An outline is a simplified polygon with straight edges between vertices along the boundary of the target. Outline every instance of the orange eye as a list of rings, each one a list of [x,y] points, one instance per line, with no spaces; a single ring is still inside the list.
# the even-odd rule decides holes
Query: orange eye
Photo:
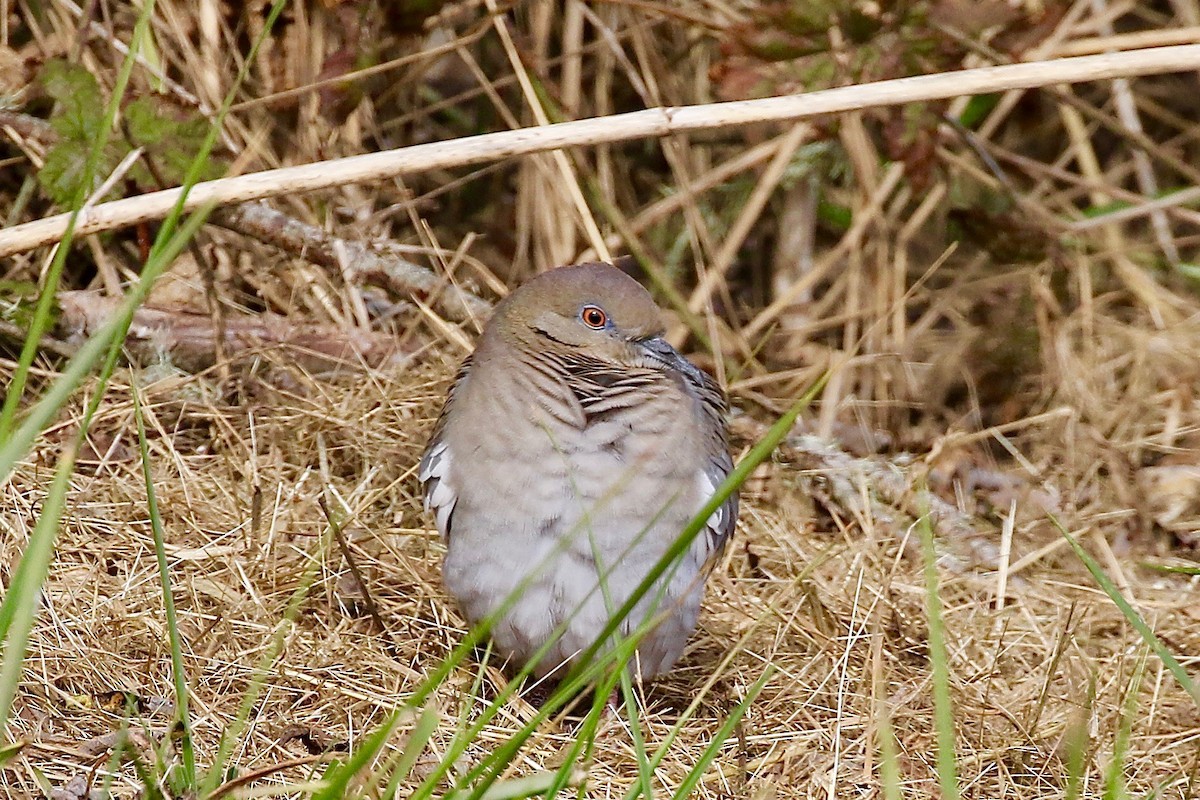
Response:
[[[608,321],[608,317],[605,311],[598,306],[588,305],[583,308],[580,313],[580,319],[589,327],[596,329],[603,329],[606,325]]]

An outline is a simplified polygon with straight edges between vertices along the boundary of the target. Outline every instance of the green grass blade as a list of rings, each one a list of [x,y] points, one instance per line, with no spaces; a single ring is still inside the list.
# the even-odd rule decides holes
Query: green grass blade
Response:
[[[921,537],[923,552],[928,629],[929,658],[931,663],[937,749],[937,770],[942,799],[947,800],[958,800],[960,794],[956,756],[956,739],[953,707],[950,696],[949,665],[937,569],[937,558],[933,533],[928,510],[925,510],[917,524]]]
[[[545,795],[551,788],[556,780],[556,772],[545,771],[519,778],[511,779],[497,783],[480,795],[480,800],[519,800],[536,795]],[[462,790],[446,794],[445,800],[466,800],[468,793]],[[576,775],[573,780],[580,781],[580,776]]]
[[[733,658],[734,654],[743,650],[755,630],[755,625],[746,630],[738,641],[730,649],[723,660],[715,669],[712,675],[691,700],[687,706],[678,716],[671,728],[662,739],[650,761],[650,768],[652,773],[658,769],[665,759],[674,743],[685,730],[701,707],[702,702],[716,681],[718,675],[722,674]],[[625,794],[623,800],[635,800],[639,787],[636,783]],[[805,569],[812,569],[814,564],[810,563]]]
[[[0,740],[0,768],[2,768],[15,756],[23,750],[27,743],[25,740],[18,740],[9,742]]]
[[[886,709],[882,707],[882,701],[877,716],[877,725],[876,730],[878,741],[880,764],[880,778],[885,800],[902,800],[903,795],[897,743],[890,716]]]
[[[631,678],[628,669],[619,669],[620,686],[628,719],[629,728],[632,740],[638,772],[638,784],[641,796],[648,800],[653,800],[652,774],[644,738],[642,734],[637,699],[633,691]]]
[[[1087,763],[1088,728],[1086,719],[1082,719],[1072,723],[1064,734],[1064,747],[1066,754],[1067,784],[1064,793],[1064,800],[1077,800],[1081,796]]]
[[[624,653],[615,649],[608,652],[576,677],[564,680],[525,725],[512,735],[457,782],[460,791],[467,792],[469,797],[482,798],[519,753],[524,744],[553,714],[573,701],[579,693],[601,678]],[[410,800],[419,800],[431,796],[439,780],[477,738],[486,726],[503,708],[531,667],[527,667],[506,685],[473,726],[454,742],[441,766],[430,775]],[[601,681],[599,691],[607,693],[616,685],[617,677],[614,670],[606,682]],[[579,753],[582,746],[578,742],[572,752]],[[463,788],[474,785],[472,789]]]
[[[327,771],[323,780],[324,787],[312,794],[312,800],[341,800],[349,793],[350,782],[368,767],[370,763],[382,750],[400,722],[402,711],[395,711],[389,716],[388,720],[367,737],[346,761]]]
[[[1129,683],[1122,707],[1122,714],[1113,746],[1113,750],[1106,774],[1103,795],[1104,800],[1124,800],[1129,796],[1125,779],[1125,768],[1130,749],[1133,722],[1138,713],[1138,702],[1146,664],[1149,653],[1148,648],[1142,650]]]
[[[591,705],[579,733],[558,770],[555,782],[548,787],[545,793],[546,800],[551,800],[567,788],[574,782],[577,786],[577,793],[580,799],[586,796],[587,780],[586,765],[590,764],[595,746],[595,739],[610,696],[617,683],[616,678],[624,671],[623,666],[626,660],[618,660],[621,668],[611,670],[606,678],[595,687]],[[637,785],[642,785],[640,779]]]
[[[0,437],[0,483],[8,477],[19,459],[27,453],[38,435],[50,422],[107,349],[110,353],[104,372],[109,373],[123,342],[134,313],[148,295],[155,281],[167,268],[207,217],[212,207],[203,208],[188,218],[181,230],[177,232],[185,197],[198,178],[216,140],[223,120],[242,85],[259,49],[286,4],[286,0],[275,0],[267,17],[220,108],[215,114],[204,143],[189,167],[177,206],[163,221],[137,285],[129,291],[112,319],[89,338],[67,365],[63,372],[10,435]],[[101,388],[93,400],[92,407],[97,406],[103,393]],[[82,426],[81,435],[86,435],[86,426]]]
[[[0,482],[7,478],[19,460],[29,451],[37,437],[51,421],[76,389],[91,372],[95,365],[106,352],[119,354],[119,349],[135,312],[148,294],[154,282],[166,269],[207,217],[207,209],[193,214],[176,234],[144,267],[141,280],[127,294],[116,314],[85,342],[70,360],[60,376],[27,414],[8,439],[0,441]],[[93,398],[91,408],[96,407],[103,392],[101,387]],[[80,436],[86,435],[87,425],[81,425]]]
[[[10,711],[19,685],[25,654],[40,604],[39,593],[53,557],[58,525],[63,511],[73,469],[75,452],[73,444],[60,457],[52,483],[33,531],[0,609],[0,725],[0,734],[6,738]]]
[[[654,625],[649,620],[629,636],[621,638],[613,648],[606,651],[572,676],[565,678],[529,721],[458,781],[459,788],[474,785],[473,798],[484,797],[490,788],[517,755],[524,744],[546,720],[559,710],[575,700],[579,693],[591,687],[597,692],[592,710],[585,722],[584,731],[571,750],[572,757],[590,753],[591,740],[606,698],[617,685],[619,674],[631,657],[641,636]],[[426,780],[410,800],[419,800],[431,796],[439,780],[499,711],[532,667],[527,666],[510,681],[481,715],[474,726],[455,741],[443,762]],[[551,785],[550,792],[557,792],[567,784],[561,780],[563,773],[560,769],[560,781]]]
[[[10,434],[0,438],[0,481],[7,479],[18,462],[103,355],[107,354],[97,388],[79,426],[78,440],[83,441],[117,361],[123,341],[137,307],[144,301],[155,281],[170,265],[203,222],[210,209],[203,209],[190,217],[177,229],[181,205],[167,219],[143,268],[141,279],[127,294],[114,317],[85,342],[50,388]],[[28,547],[16,569],[8,591],[0,605],[0,639],[5,642],[0,678],[0,732],[4,732],[33,621],[36,596],[49,568],[63,506],[48,502],[42,511]],[[74,465],[74,446],[61,457],[54,485],[61,485],[63,494]],[[193,162],[196,172],[208,154],[200,153]],[[15,391],[10,387],[8,402],[17,402]],[[227,109],[236,90],[235,86],[222,109]],[[143,15],[153,6],[151,2],[143,10]],[[67,250],[65,240],[59,254]],[[282,0],[275,5],[281,10]]]
[[[408,778],[422,753],[426,748],[437,728],[440,716],[434,707],[426,707],[418,719],[391,771],[389,781],[381,796],[387,798],[396,797],[400,782]]]
[[[1064,800],[1077,800],[1081,795],[1087,770],[1090,721],[1095,706],[1096,692],[1096,676],[1093,672],[1089,677],[1086,696],[1084,702],[1080,704],[1078,712],[1069,723],[1062,740],[1066,756],[1067,782],[1064,793]]]
[[[532,674],[533,667],[542,653],[548,651],[552,640],[538,650],[528,664],[523,667],[506,683],[478,716],[474,723],[457,732],[441,762],[426,778],[409,799],[422,800],[433,795],[439,783],[487,726],[500,712],[511,697],[517,693],[525,678]],[[411,709],[424,702],[458,665],[468,658],[474,648],[485,641],[492,621],[502,615],[517,597],[507,598],[500,610],[469,631],[462,643],[451,652],[413,693],[405,703]],[[561,685],[517,736],[527,736],[554,710],[569,701],[557,696],[564,689]],[[498,751],[477,765],[460,783],[465,785],[486,770],[498,756]],[[473,691],[477,692],[483,678],[481,665]]]
[[[197,776],[189,706],[190,693],[187,685],[182,650],[182,638],[179,631],[177,614],[174,602],[170,570],[166,554],[161,514],[158,507],[151,469],[150,457],[139,390],[135,380],[131,388],[133,397],[141,463],[146,492],[148,514],[150,521],[162,594],[171,655],[175,704],[175,720],[181,731],[180,749],[183,761],[182,789],[190,792],[195,790]]]
[[[1062,524],[1057,517],[1051,514],[1047,516],[1064,537],[1098,584],[1120,610],[1125,618],[1173,675],[1179,684],[1190,696],[1195,704],[1200,708],[1200,690],[1180,662],[1161,641],[1142,617],[1130,604],[1096,562]]]
[[[632,687],[630,671],[627,667],[636,650],[637,639],[633,637],[632,646],[626,648],[627,654],[617,662],[616,670],[627,716],[634,754],[638,769],[638,784],[644,797],[648,800],[652,800],[652,788],[645,744],[641,729],[637,702]],[[609,571],[603,567],[604,561],[598,545],[591,536],[592,560],[602,571],[599,583],[605,606],[605,613],[612,615],[615,611],[608,583]],[[597,691],[591,713],[598,719],[610,690],[606,687],[603,692]],[[594,729],[584,745],[589,754],[594,744]],[[558,778],[562,782],[567,771],[559,769]],[[552,800],[555,791],[547,792],[547,800]],[[620,647],[619,641],[613,647]]]
[[[120,766],[125,757],[126,751],[130,749],[128,717],[123,717],[119,731],[120,735],[115,744],[112,748],[106,763],[101,786],[96,790],[101,798],[110,798],[112,794],[112,786],[120,772]]]
[[[705,749],[695,765],[683,780],[673,796],[674,800],[681,800],[690,796],[697,786],[710,765],[719,753],[726,740],[734,733],[738,724],[750,706],[760,693],[773,673],[773,669],[769,664],[758,680],[750,686],[745,696],[731,711],[729,716]]]
[[[1168,564],[1144,561],[1139,564],[1145,568],[1169,574],[1178,574],[1192,576],[1200,575],[1200,566],[1196,566],[1173,564]]]

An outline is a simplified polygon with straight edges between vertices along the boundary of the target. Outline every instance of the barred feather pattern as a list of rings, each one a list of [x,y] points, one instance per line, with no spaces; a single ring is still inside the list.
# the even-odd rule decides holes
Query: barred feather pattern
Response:
[[[702,469],[714,492],[733,468],[728,449],[725,420],[728,409],[724,394],[716,382],[706,373],[693,367],[689,370],[661,369],[626,370],[616,369],[599,361],[571,354],[559,361],[560,373],[567,375],[566,382],[583,411],[586,425],[591,425],[605,418],[631,412],[643,403],[647,393],[655,393],[659,385],[665,381],[673,382],[694,402],[700,428],[707,434],[706,448],[708,460]],[[713,554],[719,553],[733,532],[737,516],[737,497],[735,493],[715,512],[707,527],[708,547]]]
[[[614,611],[623,604],[696,513],[704,506],[732,468],[725,437],[723,393],[711,378],[689,364],[682,370],[659,362],[628,368],[611,365],[547,341],[542,349],[495,347],[463,364],[419,469],[427,503],[448,546],[443,569],[444,583],[473,624],[499,612],[491,633],[498,651],[517,662],[535,661],[535,674],[543,675],[569,663],[595,641]],[[659,621],[639,645],[636,668],[644,678],[658,675],[675,664],[696,624],[707,570],[734,530],[737,516],[736,494],[721,505],[681,559],[638,604],[618,630],[626,635],[651,617]]]

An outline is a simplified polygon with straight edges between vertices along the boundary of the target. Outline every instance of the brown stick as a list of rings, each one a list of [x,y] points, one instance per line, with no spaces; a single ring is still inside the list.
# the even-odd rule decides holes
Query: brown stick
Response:
[[[260,203],[240,205],[215,212],[210,219],[214,223],[340,273],[342,268],[339,253],[348,260],[346,266],[351,274],[375,280],[387,285],[399,294],[430,302],[444,316],[453,321],[486,320],[492,310],[490,304],[474,295],[447,282],[426,268],[402,259],[377,253],[361,241],[336,237],[316,226],[302,222]]]
[[[396,339],[389,335],[332,326],[297,323],[277,314],[262,313],[226,317],[224,351],[230,359],[267,348],[287,347],[292,362],[306,369],[319,370],[350,366],[387,366],[402,362],[408,355],[397,349]],[[151,360],[165,355],[177,366],[188,371],[199,371],[215,363],[217,338],[211,315],[172,308],[143,307],[136,311],[126,341],[126,347],[136,360]],[[58,295],[61,314],[59,325],[69,341],[81,341],[105,324],[120,307],[123,298],[109,297],[94,291],[66,291]]]

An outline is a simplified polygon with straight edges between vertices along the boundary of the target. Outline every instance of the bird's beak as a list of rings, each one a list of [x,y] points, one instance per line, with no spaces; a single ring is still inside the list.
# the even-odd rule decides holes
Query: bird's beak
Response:
[[[661,336],[655,336],[636,340],[636,342],[651,360],[677,371],[685,374],[694,381],[701,382],[701,376],[698,369]]]

